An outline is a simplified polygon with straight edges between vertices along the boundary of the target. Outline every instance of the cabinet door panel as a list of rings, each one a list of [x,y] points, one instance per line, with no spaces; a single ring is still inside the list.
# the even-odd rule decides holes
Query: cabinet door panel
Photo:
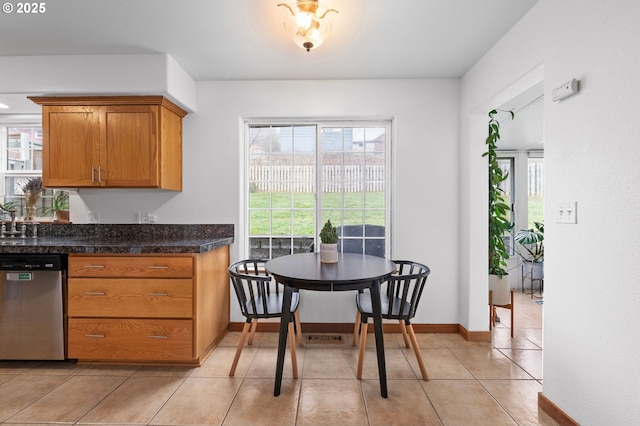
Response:
[[[150,318],[191,318],[193,314],[193,281],[189,279],[149,279],[101,278],[69,278],[68,285],[68,315],[72,317],[113,317]]]
[[[193,359],[192,320],[159,320],[111,319],[99,319],[70,318],[68,326],[68,357],[83,360],[152,361],[189,361]]]
[[[97,153],[100,135],[100,114],[99,107],[83,106],[44,106],[43,111],[43,185],[47,187],[66,186],[88,187],[95,185],[95,169],[98,163]]]
[[[108,277],[137,278],[191,278],[193,274],[193,258],[189,256],[180,257],[144,256],[113,256],[100,255],[96,256],[69,256],[68,265],[68,277],[93,277],[97,278]]]
[[[106,132],[105,149],[101,151],[102,177],[108,187],[156,187],[159,183],[158,156],[158,106],[136,106],[106,106],[105,124]]]

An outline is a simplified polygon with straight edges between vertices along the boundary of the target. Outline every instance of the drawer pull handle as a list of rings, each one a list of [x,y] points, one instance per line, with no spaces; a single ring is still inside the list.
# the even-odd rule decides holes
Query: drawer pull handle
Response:
[[[167,293],[148,293],[148,296],[157,297],[166,297],[170,295]]]
[[[88,268],[98,269],[101,268],[105,268],[105,266],[103,265],[86,265],[83,267]]]
[[[85,337],[96,338],[105,338],[105,335],[103,334],[85,334]]]
[[[148,338],[157,339],[168,339],[168,336],[158,335],[149,335]]]
[[[149,269],[167,269],[170,267],[168,266],[148,266]]]
[[[101,296],[103,296],[107,293],[103,292],[92,292],[91,291],[83,293],[86,295]]]

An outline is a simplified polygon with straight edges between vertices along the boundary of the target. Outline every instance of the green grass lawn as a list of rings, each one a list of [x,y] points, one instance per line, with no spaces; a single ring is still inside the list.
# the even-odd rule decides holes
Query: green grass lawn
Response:
[[[311,193],[257,192],[251,192],[249,202],[249,235],[282,235],[311,236],[315,235],[315,194]],[[384,192],[352,192],[348,193],[324,193],[322,201],[322,210],[323,223],[329,218],[335,226],[342,224],[359,224],[363,223],[381,225],[385,225],[385,203]]]
[[[530,197],[528,205],[528,228],[533,228],[534,226],[533,222],[544,222],[544,197]]]

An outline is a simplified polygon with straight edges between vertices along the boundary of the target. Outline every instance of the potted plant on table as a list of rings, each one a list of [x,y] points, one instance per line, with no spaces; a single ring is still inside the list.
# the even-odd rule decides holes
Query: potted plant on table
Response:
[[[321,256],[321,262],[326,263],[336,263],[338,260],[337,246],[338,240],[338,235],[336,227],[332,226],[330,220],[327,220],[321,231],[319,235],[321,240],[320,250]]]
[[[500,122],[494,117],[499,113],[495,109],[489,112],[488,135],[486,139],[487,150],[482,156],[488,158],[488,229],[489,245],[488,256],[490,320],[491,325],[496,320],[495,306],[507,307],[512,310],[512,296],[509,284],[509,280],[503,277],[509,273],[506,271],[509,254],[503,238],[513,227],[509,217],[510,207],[505,202],[501,185],[508,177],[508,173],[503,173],[498,161],[497,144],[500,138]],[[514,116],[513,111],[508,111],[512,120]],[[513,333],[513,323],[511,328]]]
[[[514,236],[514,242],[518,243],[515,248],[523,263],[523,278],[529,275],[533,286],[533,281],[538,280],[542,280],[544,276],[543,269],[544,263],[544,224],[540,222],[534,222],[534,227],[529,229],[524,229],[517,232]]]

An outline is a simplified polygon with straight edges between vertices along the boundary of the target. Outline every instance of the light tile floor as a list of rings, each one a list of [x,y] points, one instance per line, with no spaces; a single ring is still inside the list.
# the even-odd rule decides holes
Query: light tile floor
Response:
[[[413,352],[405,348],[400,334],[385,334],[389,399],[383,399],[380,395],[373,335],[368,340],[362,381],[355,378],[357,350],[351,346],[351,335],[344,335],[345,344],[307,344],[298,350],[299,379],[293,380],[287,353],[281,396],[273,398],[277,337],[276,333],[258,333],[252,347],[245,347],[234,378],[228,375],[239,333],[229,333],[201,367],[96,367],[63,362],[0,362],[0,424],[59,424],[242,425],[470,425],[557,424],[537,407],[537,393],[541,390],[542,372],[542,307],[527,295],[517,294],[515,338],[510,338],[508,310],[498,310],[504,321],[495,328],[491,343],[470,343],[457,334],[419,334],[418,338],[430,377],[428,383],[422,380]]]

